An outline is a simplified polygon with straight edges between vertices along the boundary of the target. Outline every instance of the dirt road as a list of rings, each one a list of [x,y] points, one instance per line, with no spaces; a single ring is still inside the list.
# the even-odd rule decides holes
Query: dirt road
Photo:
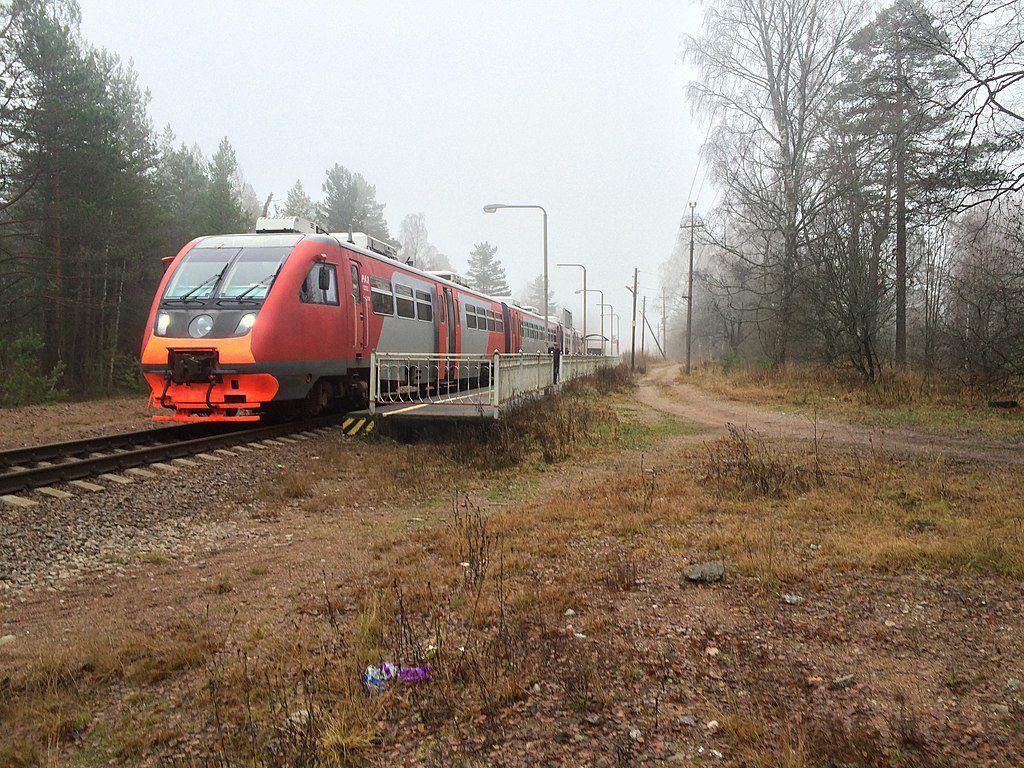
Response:
[[[1017,464],[1024,464],[1024,444],[988,439],[976,435],[946,436],[906,430],[867,428],[803,415],[780,412],[717,397],[686,383],[678,365],[665,365],[651,369],[640,382],[636,398],[645,405],[706,429],[697,439],[706,439],[707,435],[725,434],[728,424],[752,428],[768,438],[791,438],[812,440],[817,436],[826,444],[869,446],[873,449],[896,455],[912,454],[941,457],[960,461]]]

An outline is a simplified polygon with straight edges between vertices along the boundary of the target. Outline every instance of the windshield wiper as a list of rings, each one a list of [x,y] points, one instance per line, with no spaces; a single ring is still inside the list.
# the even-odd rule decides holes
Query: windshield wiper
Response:
[[[221,271],[203,281],[196,286],[180,296],[167,298],[180,300],[187,299],[200,289],[212,284],[216,284],[220,279],[224,272],[224,268]]]
[[[237,296],[233,297],[224,297],[236,300],[244,299],[247,295],[263,285],[272,285],[280,271],[282,265],[279,265],[275,271],[251,286]]]
[[[203,306],[205,301],[198,299],[176,298],[166,298],[162,300],[161,305],[168,305],[174,303]]]

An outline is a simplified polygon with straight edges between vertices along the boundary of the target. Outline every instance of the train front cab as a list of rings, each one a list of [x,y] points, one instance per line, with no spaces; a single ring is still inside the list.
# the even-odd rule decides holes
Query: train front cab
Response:
[[[156,413],[155,421],[257,421],[276,403],[302,407],[311,396],[318,408],[334,392],[321,383],[339,379],[339,361],[350,361],[365,333],[359,333],[359,314],[341,291],[352,288],[346,274],[350,266],[326,238],[305,239],[302,234],[260,234],[205,237],[187,245],[168,268],[154,301],[143,344],[141,363],[151,390],[150,405],[172,413]],[[352,326],[346,330],[339,314],[344,310],[353,315]]]

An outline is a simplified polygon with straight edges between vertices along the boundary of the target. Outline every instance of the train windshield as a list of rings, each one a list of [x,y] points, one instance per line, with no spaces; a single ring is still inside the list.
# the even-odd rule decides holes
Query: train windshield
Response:
[[[293,244],[286,246],[245,247],[209,247],[197,246],[187,253],[172,277],[163,296],[163,300],[197,300],[210,299],[261,300],[265,298],[282,265],[293,248]]]

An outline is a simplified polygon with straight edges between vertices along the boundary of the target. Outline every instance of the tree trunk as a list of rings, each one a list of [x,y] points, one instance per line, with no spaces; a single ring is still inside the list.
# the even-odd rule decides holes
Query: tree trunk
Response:
[[[118,346],[119,326],[123,300],[124,285],[126,266],[123,260],[121,264],[121,269],[114,309],[113,328],[110,337],[110,356],[107,380],[108,390],[113,390],[113,377]]]
[[[907,211],[906,205],[907,175],[905,108],[904,104],[905,86],[903,78],[903,60],[902,51],[898,51],[896,59],[896,111],[896,223],[895,330],[895,364],[900,367],[906,365],[906,309],[907,287]]]
[[[53,196],[51,230],[51,246],[53,262],[52,284],[53,290],[54,320],[53,338],[56,361],[62,361],[64,356],[63,273],[61,231],[61,188],[60,157],[59,149],[55,145],[53,161]],[[46,277],[44,268],[44,281]]]

